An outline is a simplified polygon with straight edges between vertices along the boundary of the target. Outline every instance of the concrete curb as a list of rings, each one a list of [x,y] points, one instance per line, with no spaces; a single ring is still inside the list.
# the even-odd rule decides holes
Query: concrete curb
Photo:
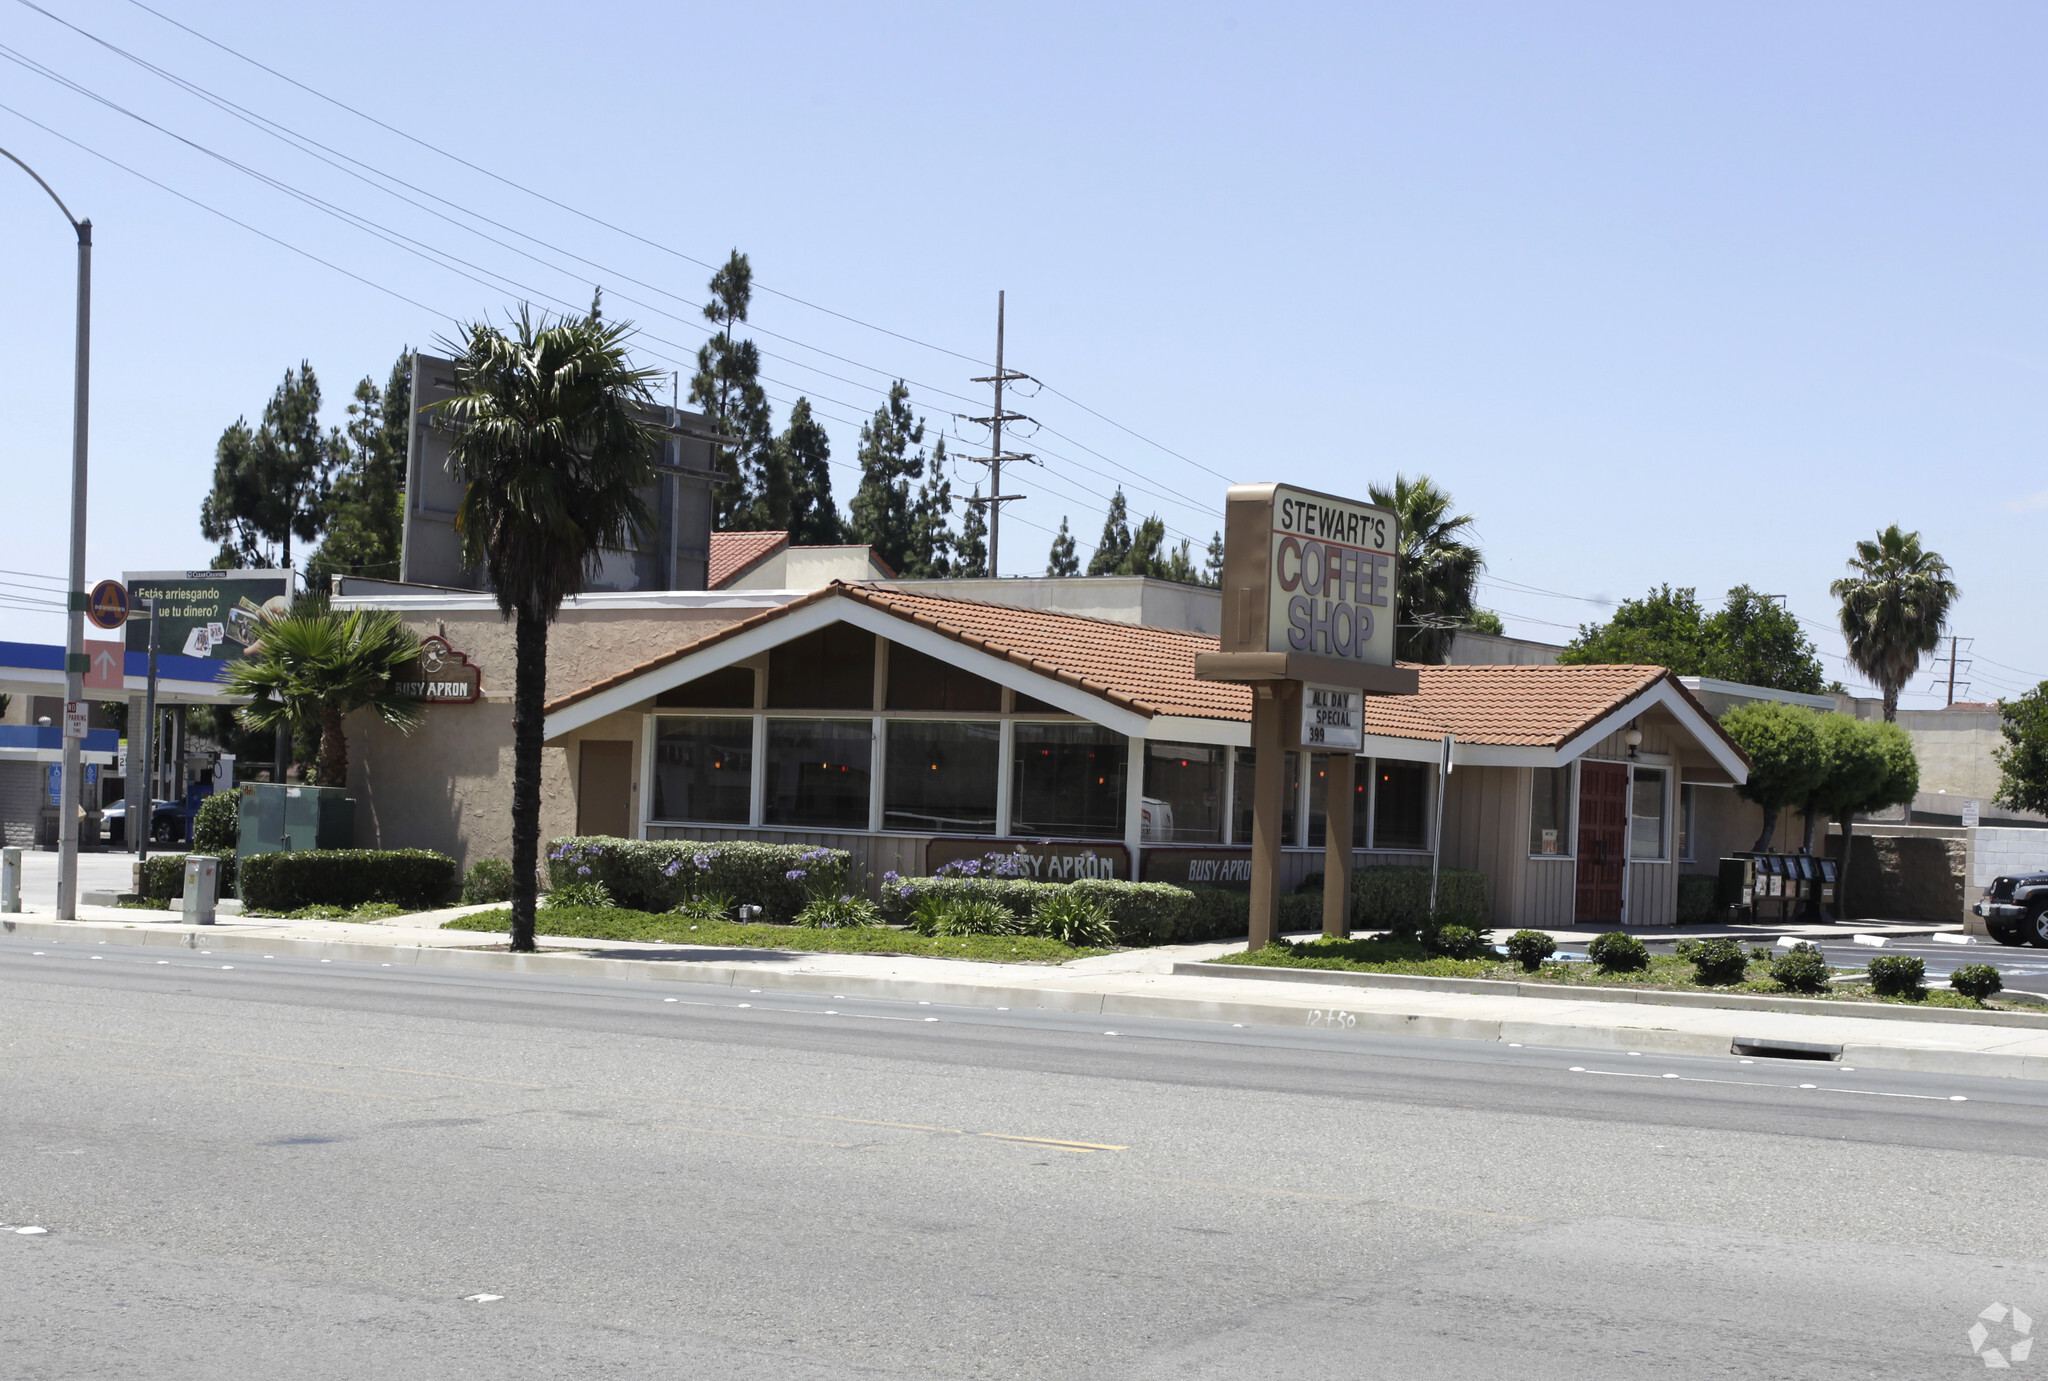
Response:
[[[1619,1004],[1758,1011],[2048,1030],[2048,1014],[1919,1007],[1842,1000],[1583,986],[1349,971],[1286,968],[1180,961],[1171,966],[1175,975],[1282,981],[1356,988],[1384,988]]]
[[[1159,995],[965,983],[868,975],[774,972],[743,965],[684,960],[680,956],[646,959],[571,954],[523,954],[462,948],[259,936],[172,924],[37,920],[0,916],[0,932],[31,939],[207,950],[217,954],[267,954],[354,960],[421,968],[702,984],[766,991],[839,994],[950,1005],[1044,1010],[1103,1017],[1142,1017],[1507,1042],[1528,1046],[1694,1055],[1728,1055],[1734,1036],[1725,1031],[1701,1032],[1649,1027],[1618,1027],[1425,1013],[1351,1012],[1260,1002]],[[1871,1067],[1947,1074],[2048,1079],[2048,1056],[1845,1042],[1843,1062]],[[1829,1016],[1890,1019],[1895,1009],[1869,1004],[1809,1003]],[[1241,979],[1304,971],[1270,970],[1246,974],[1240,966],[1175,964],[1176,972]],[[1363,988],[1352,975],[1333,974],[1309,980]],[[1489,983],[1483,991],[1508,996],[1523,984]],[[1588,994],[1568,989],[1560,994],[1582,999]]]

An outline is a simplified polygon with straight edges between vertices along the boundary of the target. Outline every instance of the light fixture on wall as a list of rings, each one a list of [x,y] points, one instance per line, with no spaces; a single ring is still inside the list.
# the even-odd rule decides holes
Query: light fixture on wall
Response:
[[[1643,740],[1643,736],[1638,726],[1638,721],[1632,720],[1623,738],[1627,747],[1628,756],[1632,761],[1637,758],[1639,748]]]

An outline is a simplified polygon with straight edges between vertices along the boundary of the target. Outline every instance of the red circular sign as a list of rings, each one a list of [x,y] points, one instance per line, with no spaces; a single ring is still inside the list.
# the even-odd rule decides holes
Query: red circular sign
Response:
[[[129,597],[125,586],[114,580],[103,580],[94,587],[89,596],[87,618],[100,629],[117,630],[125,625],[130,609]]]

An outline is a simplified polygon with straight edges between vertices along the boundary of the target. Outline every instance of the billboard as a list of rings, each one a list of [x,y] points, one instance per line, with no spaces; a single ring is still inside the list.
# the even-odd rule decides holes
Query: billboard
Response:
[[[129,651],[147,651],[149,643],[148,599],[158,600],[158,651],[163,654],[222,659],[240,657],[246,645],[256,639],[256,624],[267,614],[281,613],[288,607],[290,570],[242,570],[123,573],[132,607],[126,631],[126,646]]]

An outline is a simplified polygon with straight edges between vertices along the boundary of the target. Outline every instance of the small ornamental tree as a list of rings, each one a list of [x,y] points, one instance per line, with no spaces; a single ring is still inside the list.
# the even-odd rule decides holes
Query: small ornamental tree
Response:
[[[1894,723],[1863,721],[1841,714],[1821,715],[1821,734],[1829,772],[1808,802],[1809,817],[1824,813],[1841,826],[1842,846],[1836,893],[1839,905],[1846,913],[1852,856],[1854,816],[1911,803],[1918,790],[1918,765],[1909,736]]]
[[[1755,701],[1735,707],[1722,717],[1721,725],[1753,761],[1747,782],[1736,788],[1739,794],[1763,808],[1763,827],[1753,849],[1756,853],[1769,851],[1781,810],[1805,802],[1823,780],[1827,767],[1820,730],[1820,716],[1810,710],[1776,701]]]
[[[2016,699],[1999,703],[2004,746],[1993,751],[2002,776],[1995,802],[2010,809],[2048,813],[2048,681]]]

